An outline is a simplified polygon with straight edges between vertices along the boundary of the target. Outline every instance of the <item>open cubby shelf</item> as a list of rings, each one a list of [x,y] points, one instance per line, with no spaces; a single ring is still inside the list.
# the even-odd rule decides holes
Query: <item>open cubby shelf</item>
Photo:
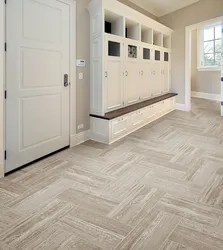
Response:
[[[139,41],[140,39],[140,25],[134,21],[130,20],[131,19],[126,19],[125,26],[125,37],[131,39]]]
[[[118,15],[112,12],[106,10],[105,13],[105,33],[107,33],[123,37],[124,35],[124,17]]]
[[[104,32],[110,34],[130,39],[148,44],[157,46],[169,49],[171,48],[171,40],[170,36],[152,28],[144,25],[140,25],[138,22],[133,20],[117,14],[109,10],[105,10],[104,13]]]
[[[162,33],[158,31],[156,31],[154,29],[153,34],[153,45],[160,46],[162,47],[163,44]]]
[[[163,47],[166,48],[170,48],[170,36],[164,34],[163,37]]]
[[[153,42],[153,30],[151,28],[147,28],[147,27],[142,25],[141,28],[141,42],[148,43],[148,44],[152,44]]]

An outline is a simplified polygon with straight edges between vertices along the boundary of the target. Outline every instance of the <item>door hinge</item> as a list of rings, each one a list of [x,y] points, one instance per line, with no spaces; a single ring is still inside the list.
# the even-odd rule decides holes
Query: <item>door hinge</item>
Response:
[[[5,43],[5,51],[7,51],[7,43]]]
[[[5,99],[7,99],[7,91],[5,89]]]
[[[7,158],[7,151],[5,149],[4,156],[5,161]]]

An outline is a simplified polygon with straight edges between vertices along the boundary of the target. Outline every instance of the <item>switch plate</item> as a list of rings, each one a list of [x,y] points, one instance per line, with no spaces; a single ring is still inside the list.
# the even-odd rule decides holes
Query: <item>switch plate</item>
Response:
[[[78,130],[81,129],[85,128],[84,127],[84,126],[85,125],[82,124],[78,125]]]
[[[84,74],[83,73],[79,73],[79,80],[83,80],[84,78]]]

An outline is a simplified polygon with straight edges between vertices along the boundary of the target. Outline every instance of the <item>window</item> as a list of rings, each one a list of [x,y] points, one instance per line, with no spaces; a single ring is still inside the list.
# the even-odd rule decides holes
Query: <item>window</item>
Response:
[[[205,70],[212,70],[210,69],[216,70],[220,70],[221,62],[221,25],[217,25],[213,26],[210,26],[200,30],[199,35],[200,37],[198,45],[201,48],[198,50],[200,53],[198,63],[198,69]]]

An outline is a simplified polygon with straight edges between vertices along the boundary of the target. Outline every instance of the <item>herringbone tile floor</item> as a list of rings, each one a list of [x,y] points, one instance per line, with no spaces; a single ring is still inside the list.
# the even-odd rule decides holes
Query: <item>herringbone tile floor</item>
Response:
[[[110,146],[89,141],[75,148],[67,150],[8,176],[0,181],[0,250],[6,250],[20,249],[25,250],[58,249],[95,250],[223,250],[223,120],[220,116],[220,106],[215,102],[198,99],[193,99],[192,113],[176,111],[128,136],[124,139]]]

